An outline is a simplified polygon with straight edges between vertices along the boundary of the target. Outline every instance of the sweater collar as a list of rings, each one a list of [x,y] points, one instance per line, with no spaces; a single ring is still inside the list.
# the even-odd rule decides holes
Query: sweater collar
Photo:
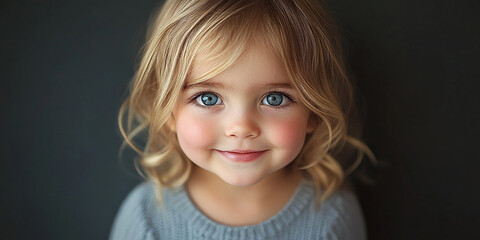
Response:
[[[315,197],[314,189],[308,181],[302,180],[294,194],[288,202],[278,214],[263,222],[255,225],[243,226],[229,226],[217,223],[206,216],[197,208],[188,195],[183,185],[174,192],[172,200],[173,206],[172,210],[181,214],[181,216],[193,229],[193,236],[204,239],[259,239],[272,238],[279,233],[287,228],[301,213],[305,209],[307,205],[313,202]]]

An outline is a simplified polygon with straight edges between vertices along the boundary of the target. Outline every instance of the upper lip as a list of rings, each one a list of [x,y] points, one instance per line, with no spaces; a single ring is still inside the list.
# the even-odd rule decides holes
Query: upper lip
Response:
[[[225,151],[219,150],[217,151],[224,152],[236,153],[240,154],[253,153],[267,151],[265,150],[248,150],[234,149],[236,150],[231,150]]]

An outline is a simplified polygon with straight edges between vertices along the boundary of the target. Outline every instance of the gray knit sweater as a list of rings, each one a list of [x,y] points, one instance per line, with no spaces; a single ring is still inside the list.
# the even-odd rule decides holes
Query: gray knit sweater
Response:
[[[140,184],[130,193],[122,205],[114,222],[110,236],[110,240],[163,239],[177,239],[181,240],[196,239],[280,239],[349,239],[362,240],[367,238],[362,213],[356,198],[352,193],[345,191],[339,191],[335,193],[315,208],[315,190],[308,182],[303,181],[299,186],[287,205],[276,215],[264,222],[256,225],[237,227],[228,226],[216,223],[200,212],[193,203],[183,187],[176,190],[164,190],[163,194],[164,200],[164,208],[156,202],[154,185],[148,182]]]

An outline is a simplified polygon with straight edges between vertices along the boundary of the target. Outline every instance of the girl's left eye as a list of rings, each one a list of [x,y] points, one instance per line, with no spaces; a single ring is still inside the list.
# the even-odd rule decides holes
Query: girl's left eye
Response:
[[[290,100],[285,94],[279,93],[270,93],[262,100],[262,104],[277,107],[282,106],[288,104]]]
[[[203,93],[194,98],[196,99],[195,100],[199,105],[204,106],[211,106],[218,105],[222,103],[222,101],[216,94],[212,93]]]

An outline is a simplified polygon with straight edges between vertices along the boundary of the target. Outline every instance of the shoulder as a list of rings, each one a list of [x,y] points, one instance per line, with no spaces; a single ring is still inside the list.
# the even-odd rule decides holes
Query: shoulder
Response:
[[[321,231],[322,239],[356,239],[361,240],[366,239],[366,233],[364,220],[360,205],[354,193],[347,190],[339,190],[330,196],[318,206],[317,212],[317,216],[322,218]]]
[[[121,205],[112,226],[110,234],[110,239],[152,239],[152,234],[149,226],[151,223],[149,215],[153,212],[151,208],[155,205],[155,188],[152,182],[144,182],[135,187],[128,195]]]

